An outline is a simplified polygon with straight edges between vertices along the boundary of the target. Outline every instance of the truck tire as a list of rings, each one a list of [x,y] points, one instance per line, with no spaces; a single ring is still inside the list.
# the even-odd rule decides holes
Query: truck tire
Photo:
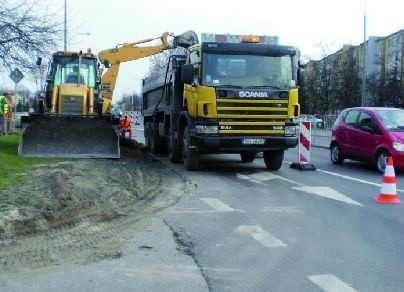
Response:
[[[151,122],[146,122],[144,130],[145,143],[146,149],[151,150],[151,137],[150,139],[151,131]]]
[[[245,162],[252,162],[254,161],[256,157],[256,153],[254,152],[241,152],[240,155],[242,161]]]
[[[200,156],[199,158],[199,153],[195,151],[195,149],[189,147],[191,144],[191,139],[190,132],[188,126],[187,126],[184,131],[183,142],[183,160],[185,168],[190,171],[193,170],[197,170],[199,167],[199,162]]]
[[[278,170],[281,168],[284,156],[284,150],[269,150],[263,152],[264,161],[266,166],[269,170]]]
[[[178,140],[176,140],[173,133],[172,128],[169,129],[169,134],[167,140],[167,148],[169,160],[173,163],[180,163],[182,159],[182,151],[181,147],[178,142]]]
[[[153,129],[157,129],[151,124],[150,141],[150,149],[153,154],[159,154],[163,152],[163,138],[159,136],[158,132]]]

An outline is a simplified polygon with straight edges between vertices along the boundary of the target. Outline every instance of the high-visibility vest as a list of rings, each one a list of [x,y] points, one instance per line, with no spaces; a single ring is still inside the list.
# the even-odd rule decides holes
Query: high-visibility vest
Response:
[[[6,98],[6,101],[4,105],[4,116],[7,118],[12,118],[12,113],[13,101],[11,100],[7,100]]]
[[[127,119],[123,118],[121,120],[121,128],[126,129],[131,129],[131,121],[129,117],[125,118]]]
[[[0,95],[0,115],[3,115],[4,114],[4,110],[5,98],[4,96]]]

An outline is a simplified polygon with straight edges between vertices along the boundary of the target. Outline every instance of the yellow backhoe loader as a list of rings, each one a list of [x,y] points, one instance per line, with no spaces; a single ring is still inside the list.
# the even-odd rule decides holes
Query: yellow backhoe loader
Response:
[[[36,111],[22,118],[22,130],[18,152],[22,156],[74,158],[120,158],[119,135],[119,119],[111,113],[111,103],[120,63],[135,60],[160,53],[178,46],[188,46],[193,43],[194,32],[187,32],[178,36],[166,32],[160,37],[119,45],[117,47],[99,52],[98,56],[89,51],[85,52],[77,52],[59,51],[54,53],[48,65],[46,80],[43,91],[36,99]],[[160,44],[144,45],[157,39],[161,40]],[[40,57],[36,63],[40,66]]]

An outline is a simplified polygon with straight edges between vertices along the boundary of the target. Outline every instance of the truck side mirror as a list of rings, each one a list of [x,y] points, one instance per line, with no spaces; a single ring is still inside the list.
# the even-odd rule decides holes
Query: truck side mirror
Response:
[[[299,67],[297,71],[297,82],[298,86],[304,86],[306,81],[306,77],[304,69]]]
[[[181,81],[184,83],[189,84],[193,84],[194,80],[194,66],[191,64],[184,64],[183,66],[182,64],[181,75]]]

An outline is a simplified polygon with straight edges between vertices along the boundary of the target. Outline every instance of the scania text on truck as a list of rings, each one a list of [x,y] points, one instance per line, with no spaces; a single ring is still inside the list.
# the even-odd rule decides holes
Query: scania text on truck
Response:
[[[258,152],[262,152],[267,169],[278,170],[282,164],[285,150],[294,147],[298,144],[297,125],[294,119],[299,118],[300,110],[298,98],[298,89],[304,78],[299,59],[299,51],[296,47],[279,45],[276,37],[202,34],[202,42],[189,48],[186,55],[171,55],[167,63],[167,67],[154,77],[143,80],[143,109],[146,146],[154,153],[168,151],[169,159],[174,163],[183,162],[186,169],[191,170],[198,169],[201,154],[212,153],[239,153],[243,162],[253,162]]]

